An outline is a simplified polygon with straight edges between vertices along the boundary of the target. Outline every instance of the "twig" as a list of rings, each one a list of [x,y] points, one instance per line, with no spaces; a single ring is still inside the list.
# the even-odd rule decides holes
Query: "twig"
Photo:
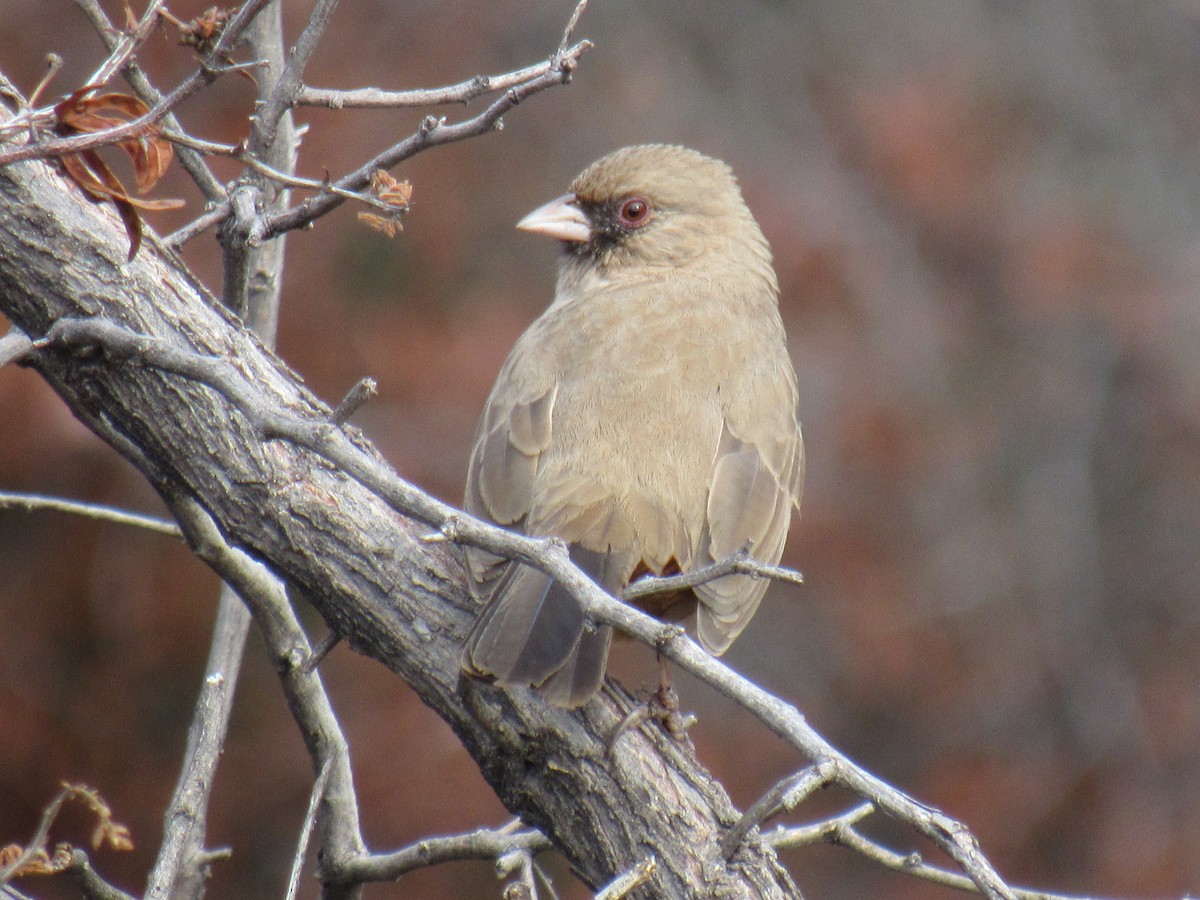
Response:
[[[178,538],[181,534],[179,527],[174,523],[160,518],[134,513],[115,507],[31,493],[0,491],[0,508],[15,508],[29,511],[46,510],[64,512],[92,519],[141,528],[156,533]]]
[[[560,64],[562,59],[568,56],[571,39],[589,0],[580,0],[563,32],[556,54],[548,60],[500,75],[478,75],[457,84],[430,89],[413,89],[396,91],[368,88],[340,90],[316,88],[305,85],[300,86],[293,99],[294,105],[321,106],[334,109],[351,108],[404,108],[468,103],[481,96],[503,90],[542,76]]]
[[[902,854],[889,849],[861,834],[850,821],[838,820],[824,837],[827,842],[847,847],[889,870],[914,876],[935,884],[970,892],[978,891],[978,886],[970,879],[958,873],[925,863],[919,853]],[[1011,888],[1011,893],[1016,900],[1090,900],[1085,896],[1060,894],[1033,889]]]
[[[32,345],[31,339],[20,331],[14,328],[2,337],[0,337],[0,368],[12,362],[21,360],[30,350]]]
[[[429,89],[415,89],[392,91],[375,88],[347,89],[343,90],[318,88],[305,85],[300,87],[293,101],[295,106],[319,106],[333,109],[354,108],[366,109],[422,107],[455,104],[467,104],[482,96],[504,90],[543,76],[560,64],[561,59],[571,56],[570,39],[588,1],[582,0],[576,7],[563,33],[558,50],[550,59],[513,71],[496,75],[478,75],[457,84]]]
[[[367,854],[361,835],[348,746],[318,672],[306,670],[303,663],[313,652],[279,581],[260,563],[227,544],[211,517],[193,498],[173,497],[167,499],[196,555],[218,572],[237,592],[248,607],[276,665],[291,710],[317,773],[329,768],[328,784],[321,794],[319,823],[322,833],[321,878],[343,884],[355,880],[343,870]]]
[[[110,809],[98,792],[84,785],[63,783],[60,790],[44,810],[38,826],[30,841],[16,857],[0,868],[0,893],[10,880],[23,874],[31,865],[38,864],[38,874],[51,874],[68,870],[74,861],[69,845],[59,844],[52,857],[47,849],[50,831],[66,801],[75,800],[87,806],[98,820],[92,839],[94,847],[107,846],[125,851],[132,848],[127,828],[114,820]],[[113,888],[93,873],[87,883],[95,888],[95,895],[104,898],[118,898],[128,900],[127,896]]]
[[[303,72],[317,47],[331,16],[338,4],[338,0],[318,0],[301,34],[292,48],[266,97],[262,98],[259,110],[253,121],[250,145],[254,153],[260,153],[275,142],[279,124],[290,108],[301,83]]]
[[[394,207],[370,193],[338,189],[327,180],[319,180],[306,178],[282,171],[266,163],[248,149],[244,143],[226,144],[204,140],[175,130],[163,129],[161,136],[177,146],[185,146],[204,154],[226,156],[239,161],[254,171],[265,176],[273,182],[285,187],[316,191],[332,191],[349,200],[355,200],[382,210],[394,210]],[[226,206],[222,211],[227,216],[229,210]],[[217,221],[225,216],[215,217]],[[211,210],[206,216],[213,215]]]
[[[203,856],[208,805],[231,713],[250,617],[246,608],[227,583],[222,585],[205,673],[189,727],[181,772],[164,818],[163,839],[147,884],[146,900],[165,900],[175,896],[201,893],[208,866]]]
[[[656,857],[650,856],[640,862],[629,871],[622,874],[613,880],[595,895],[595,900],[622,900],[633,891],[649,882],[657,869],[658,863]]]
[[[285,896],[287,900],[294,900],[298,891],[300,878],[318,811],[326,790],[332,769],[331,760],[326,759],[321,767],[310,794],[308,807],[301,831]]]
[[[334,631],[330,631],[302,662],[301,667],[304,672],[309,673],[314,672],[324,659],[342,640],[341,636]]]
[[[46,88],[61,69],[63,65],[63,61],[62,57],[55,53],[49,53],[46,58],[47,64],[47,71],[31,93],[27,102],[28,106],[33,106]]]
[[[229,48],[256,14],[270,0],[247,0],[230,21],[215,47],[197,71],[183,80],[171,91],[163,96],[142,116],[104,130],[59,138],[53,138],[0,151],[0,167],[23,160],[52,157],[105,146],[143,135],[148,129],[221,74],[257,66],[257,62],[242,64],[227,64],[222,61]],[[43,120],[53,121],[53,110],[43,109],[16,116],[4,124],[5,129]],[[90,5],[95,0],[79,0]]]
[[[576,5],[570,18],[562,33],[556,55],[556,59],[561,59],[568,54],[568,49],[579,21],[588,4],[589,0],[579,0]]]
[[[86,853],[78,848],[71,852],[70,863],[64,871],[74,880],[80,891],[87,900],[136,900],[133,896],[108,883],[95,872]]]
[[[500,829],[483,829],[455,836],[427,838],[392,853],[365,855],[348,862],[343,868],[343,875],[354,882],[374,882],[394,880],[416,869],[451,861],[495,859],[516,849],[535,854],[552,848],[551,842],[542,832],[532,829],[515,829],[516,822]]]
[[[187,242],[228,218],[231,209],[227,201],[216,205],[190,223],[163,238],[164,245],[172,250],[176,250]]]
[[[359,192],[369,184],[372,173],[380,169],[387,170],[429,148],[477,136],[496,129],[503,115],[525,99],[551,86],[568,82],[580,56],[593,45],[588,41],[581,41],[561,55],[557,54],[543,73],[511,88],[476,116],[460,123],[444,124],[438,120],[429,119],[413,134],[379,154],[357,169],[333,182],[327,190],[278,215],[264,217],[252,239],[260,241],[306,225],[340,205],[345,199],[343,192]]]
[[[731,858],[750,831],[782,811],[790,811],[816,791],[828,785],[834,774],[818,762],[778,782],[745,812],[737,824],[727,833],[722,842],[722,853],[727,860]]]
[[[45,852],[50,830],[69,794],[65,785],[44,810],[34,834],[18,856],[6,865],[0,867],[0,885],[6,884],[15,874],[20,872],[41,853]]]
[[[502,894],[505,900],[537,900],[537,892],[533,868],[533,861],[531,852],[523,848],[515,848],[500,855],[495,862],[495,869],[498,880],[511,880],[504,888]]]
[[[833,780],[874,803],[882,811],[912,826],[947,852],[990,900],[1014,900],[1014,895],[981,852],[975,839],[963,824],[916,800],[855,764],[812,728],[799,711],[706,653],[696,642],[636,609],[609,596],[572,563],[562,543],[515,534],[474,519],[412,487],[361,450],[350,438],[326,423],[306,421],[293,414],[264,409],[241,372],[224,359],[193,354],[158,339],[138,336],[104,320],[60,319],[36,347],[68,349],[97,346],[116,356],[137,360],[204,383],[218,390],[265,438],[283,438],[321,456],[400,512],[441,530],[448,538],[532,565],[558,581],[577,598],[588,616],[658,648],[667,658],[749,711],[773,732],[813,760],[828,767]]]
[[[159,21],[164,0],[150,0],[144,12],[131,33],[123,33],[108,44],[110,55],[92,75],[83,84],[100,85],[107,84],[115,74],[125,68],[136,52],[145,41]],[[112,25],[94,0],[76,0],[76,4],[92,19],[93,24],[101,34],[102,38],[113,34]]]
[[[795,826],[780,826],[761,835],[764,841],[777,850],[787,848],[791,848],[829,841],[832,833],[838,828],[844,826],[851,826],[877,812],[874,805],[868,802],[856,806],[838,815],[816,822]]]
[[[656,594],[688,589],[730,574],[739,574],[771,579],[793,584],[803,584],[803,574],[791,568],[766,564],[753,559],[747,549],[742,549],[721,560],[690,572],[671,576],[646,576],[627,586],[622,593],[622,599],[632,601]]]
[[[334,410],[330,417],[331,423],[339,426],[345,424],[354,413],[365,403],[378,394],[378,383],[370,377],[362,379],[351,389]]]

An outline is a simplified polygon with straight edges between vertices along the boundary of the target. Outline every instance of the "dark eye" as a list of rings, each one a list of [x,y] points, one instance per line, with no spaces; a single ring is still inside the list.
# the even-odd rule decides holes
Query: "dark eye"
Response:
[[[631,196],[621,201],[617,211],[617,217],[620,224],[627,228],[638,228],[645,224],[650,219],[651,209],[650,204],[644,199],[637,196]]]

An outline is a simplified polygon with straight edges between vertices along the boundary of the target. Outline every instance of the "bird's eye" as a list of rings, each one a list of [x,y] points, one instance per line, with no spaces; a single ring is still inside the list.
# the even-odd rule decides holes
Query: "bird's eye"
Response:
[[[639,228],[650,220],[651,206],[643,197],[631,196],[621,201],[617,211],[617,217],[620,224],[627,228]]]

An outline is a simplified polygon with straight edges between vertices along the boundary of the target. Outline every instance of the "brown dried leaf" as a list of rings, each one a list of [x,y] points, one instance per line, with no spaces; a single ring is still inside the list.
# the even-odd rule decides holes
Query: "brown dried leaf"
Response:
[[[48,875],[55,874],[58,870],[50,856],[43,850],[38,850],[13,874],[18,877],[25,876]]]
[[[73,116],[95,115],[107,120],[110,124],[139,118],[150,111],[150,107],[139,98],[130,95],[112,92],[90,96],[78,96],[78,90],[67,99],[74,101],[69,103],[64,102],[56,106],[60,122],[70,125]],[[78,127],[77,130],[87,131],[92,129]]]
[[[410,202],[413,190],[411,184],[406,181],[399,181],[384,170],[376,170],[371,177],[371,191],[379,199],[390,205],[400,207],[407,206]]]
[[[394,238],[399,232],[403,230],[401,223],[389,217],[367,212],[358,212],[357,219],[372,228],[383,233],[390,238]]]
[[[201,15],[187,23],[179,26],[180,35],[179,40],[180,45],[194,47],[201,55],[210,53],[219,39],[232,15],[232,11],[213,6]]]
[[[158,210],[183,206],[182,200],[137,200],[131,197],[121,182],[94,149],[61,157],[68,175],[95,200],[110,199],[116,206],[130,239],[129,260],[135,256],[142,239],[142,223],[137,209]],[[114,92],[87,96],[94,86],[86,86],[73,92],[55,107],[59,132],[64,134],[99,133],[137,119],[149,112],[149,106],[139,98]],[[159,182],[173,158],[173,146],[161,137],[156,125],[148,125],[140,135],[118,142],[118,146],[128,155],[133,166],[137,193],[144,194]]]
[[[135,141],[122,142],[121,146],[130,156],[133,161],[138,194],[144,194],[154,187],[165,173],[173,159],[173,147],[168,141],[143,138]]]
[[[70,796],[83,802],[97,816],[98,822],[91,838],[92,847],[97,849],[106,844],[115,850],[130,850],[133,846],[128,828],[114,819],[111,809],[97,791],[85,785],[64,783],[63,788]]]
[[[92,180],[84,189],[94,196],[105,196],[114,203],[125,227],[130,243],[127,260],[132,260],[140,247],[143,232],[141,219],[135,207],[126,194],[122,184],[96,151],[84,151],[77,155],[85,166]]]
[[[84,88],[73,93],[55,107],[60,133],[98,133],[134,120],[149,113],[150,108],[143,100],[132,96],[113,92],[87,97],[81,94],[88,89]],[[159,137],[160,132],[156,125],[148,125],[141,135],[119,142],[118,146],[129,156],[133,165],[138,193],[146,193],[161,179],[173,158],[173,148],[169,142]]]
[[[387,210],[372,212],[359,212],[357,218],[366,225],[387,235],[391,239],[402,229],[401,216],[408,211],[413,190],[410,182],[397,180],[384,170],[376,170],[371,177],[371,194],[391,208]]]

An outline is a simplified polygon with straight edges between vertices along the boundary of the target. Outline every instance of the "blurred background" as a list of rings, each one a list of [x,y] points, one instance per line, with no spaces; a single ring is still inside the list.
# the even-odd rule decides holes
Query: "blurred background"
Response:
[[[290,237],[279,352],[331,404],[364,375],[378,378],[382,392],[355,417],[402,475],[450,502],[459,502],[476,417],[509,346],[552,295],[555,248],[511,227],[522,214],[561,192],[582,166],[614,147],[649,140],[685,143],[730,162],[775,251],[809,454],[804,508],[784,557],[808,578],[798,591],[777,586],[727,660],[800,708],[823,734],[875,773],[967,822],[1009,883],[1104,896],[1174,897],[1200,892],[1200,312],[1200,3],[957,1],[688,3],[593,0],[576,34],[596,41],[569,87],[544,92],[508,115],[503,132],[427,153],[393,172],[414,185],[414,207],[394,240],[365,228],[349,207]],[[0,511],[0,843],[27,840],[61,779],[96,786],[133,833],[133,854],[96,853],[99,871],[139,894],[158,844],[208,643],[217,579],[171,540],[55,514]],[[341,647],[321,666],[352,744],[368,843],[376,850],[508,819],[452,734],[383,668]],[[318,87],[427,87],[533,63],[553,51],[572,2],[358,0],[341,5],[308,77]],[[271,669],[252,645],[214,799],[209,843],[233,847],[233,859],[215,866],[210,896],[281,896],[313,775]],[[46,492],[155,512],[161,508],[141,477],[78,424],[35,374],[10,366],[0,372],[0,489]],[[803,760],[704,687],[682,683],[700,756],[743,807]],[[0,47],[5,73],[28,92],[52,50],[66,59],[54,95],[78,86],[103,58],[101,44],[69,0],[8,0]],[[302,175],[340,174],[411,131],[427,112],[303,111]],[[954,896],[821,845],[783,855],[809,898]],[[368,890],[368,896],[498,897],[490,865],[461,862]],[[250,83],[230,76],[180,112],[197,136],[235,142],[251,105]],[[193,66],[169,29],[148,43],[144,65],[167,88]],[[165,233],[200,212],[199,198],[177,171],[155,194],[187,198],[190,209],[153,220]],[[217,246],[210,233],[186,247],[186,258],[210,285],[219,285]],[[90,825],[72,812],[53,837],[84,844]],[[930,849],[886,824],[871,831],[900,850]],[[798,811],[796,821],[840,808],[849,798],[833,795]],[[176,0],[170,10],[183,20],[204,12],[211,0]],[[549,862],[565,897],[584,896],[560,864]],[[294,35],[310,4],[285,4]],[[636,671],[639,650],[627,648],[616,664]],[[31,894],[57,896],[49,883],[24,882]],[[479,106],[433,110],[459,120]]]

